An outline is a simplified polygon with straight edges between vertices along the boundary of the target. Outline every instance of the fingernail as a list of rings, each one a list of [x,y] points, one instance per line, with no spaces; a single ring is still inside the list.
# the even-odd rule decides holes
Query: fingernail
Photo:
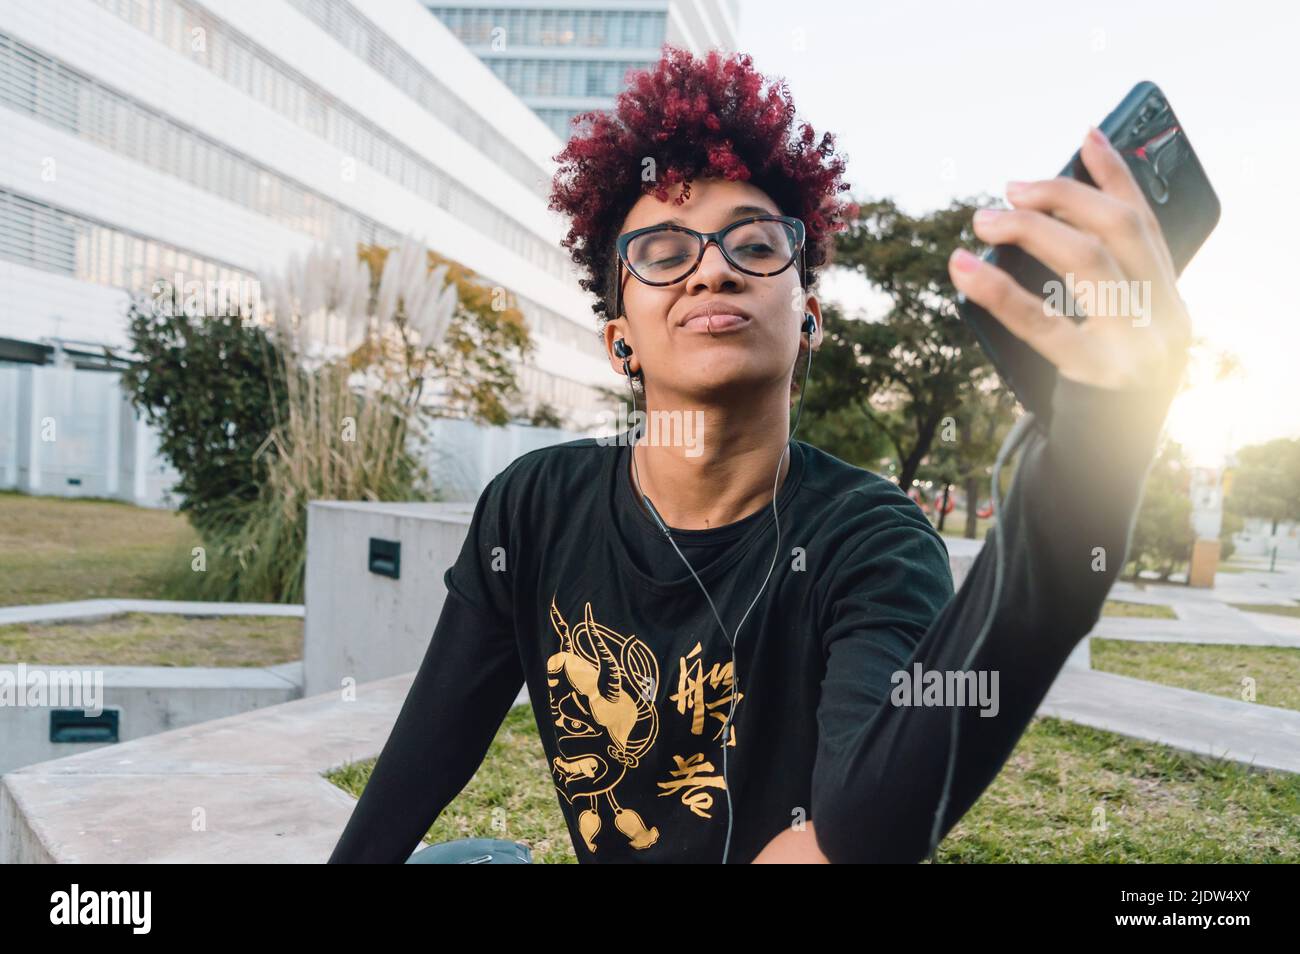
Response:
[[[992,209],[984,208],[976,211],[973,216],[973,221],[977,224],[987,224],[1003,214],[1004,210],[998,209]]]
[[[973,271],[979,264],[978,258],[966,249],[958,248],[954,254],[953,259],[953,263],[956,268],[961,271],[968,272]]]
[[[1008,197],[1013,198],[1019,198],[1024,192],[1029,184],[1025,182],[1017,180],[1007,182],[1005,191]]]
[[[1097,144],[1109,147],[1110,145],[1108,138],[1095,126],[1090,126],[1088,130],[1087,136]]]

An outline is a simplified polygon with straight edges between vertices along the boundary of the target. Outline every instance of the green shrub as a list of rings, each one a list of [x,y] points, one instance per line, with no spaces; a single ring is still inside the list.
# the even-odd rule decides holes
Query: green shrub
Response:
[[[349,370],[341,364],[329,364],[309,374],[291,375],[286,361],[288,382],[267,447],[266,480],[257,499],[227,512],[204,538],[208,547],[206,571],[193,575],[199,598],[218,600],[303,602],[306,550],[307,504],[312,500],[352,500],[393,501],[429,499],[428,473],[408,447],[410,421],[406,409],[382,392],[361,394],[349,385]]]
[[[138,360],[123,377],[134,404],[161,433],[160,449],[180,474],[176,490],[185,496],[181,506],[200,535],[203,552],[184,562],[167,584],[168,596],[223,601],[302,602],[306,553],[306,506],[311,499],[374,500],[428,499],[427,473],[407,442],[418,412],[391,389],[354,387],[347,360],[306,369],[294,346],[287,347],[245,315],[190,316],[180,308],[156,307],[151,301],[135,300],[130,311],[130,335]]]
[[[270,370],[280,363],[273,343],[262,328],[240,314],[195,317],[161,299],[136,298],[129,307],[129,338],[138,360],[123,375],[123,386],[135,406],[160,434],[160,450],[180,475],[175,489],[183,498],[180,506],[201,535],[257,500],[265,480],[267,459],[256,452],[267,440],[276,405],[286,399],[282,379]]]

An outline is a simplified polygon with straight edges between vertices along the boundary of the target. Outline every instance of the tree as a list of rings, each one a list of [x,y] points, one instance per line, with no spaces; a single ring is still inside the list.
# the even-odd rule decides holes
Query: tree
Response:
[[[1220,552],[1220,561],[1225,562],[1229,560],[1235,551],[1235,535],[1244,528],[1244,519],[1240,514],[1233,511],[1225,503],[1222,513],[1222,520],[1220,538],[1221,547]]]
[[[852,408],[886,437],[897,459],[899,485],[910,488],[944,418],[955,413],[991,376],[992,370],[975,339],[957,314],[947,263],[952,250],[959,246],[980,250],[970,226],[972,212],[986,202],[958,201],[929,215],[914,217],[901,212],[891,199],[860,203],[861,214],[848,231],[836,237],[836,263],[861,273],[891,300],[890,310],[879,320],[844,321],[839,327],[840,346],[830,350],[822,367],[828,371],[826,386],[820,390],[820,408]]]
[[[486,286],[471,269],[433,252],[420,249],[429,269],[441,269],[449,288],[455,288],[456,303],[453,318],[443,334],[438,348],[428,353],[421,365],[422,374],[439,378],[443,388],[442,403],[427,410],[435,416],[463,415],[482,424],[503,425],[512,420],[511,405],[520,395],[514,368],[536,348],[514,295],[502,286]],[[359,246],[360,259],[368,264],[372,275],[381,276],[390,250],[376,246]],[[355,359],[362,364],[372,361],[374,356],[362,353]],[[401,316],[405,303],[395,313]],[[412,270],[408,262],[404,271]],[[375,295],[381,291],[376,283]]]
[[[1279,438],[1263,444],[1249,446],[1238,450],[1236,467],[1227,501],[1233,512],[1244,516],[1261,518],[1271,521],[1271,533],[1276,533],[1279,522],[1300,520],[1300,439]]]
[[[964,536],[970,540],[977,537],[979,503],[991,488],[991,470],[1000,446],[1016,417],[1014,394],[991,380],[969,390],[966,398],[953,414],[943,420],[935,442],[921,469],[921,477],[939,482],[943,495],[938,528],[943,530],[948,494],[953,483],[962,486],[966,500]]]
[[[1194,541],[1194,531],[1191,524],[1190,471],[1180,444],[1166,439],[1152,464],[1145,486],[1127,557],[1133,567],[1132,578],[1136,580],[1142,571],[1153,569],[1158,571],[1162,580],[1166,580],[1176,567],[1189,559]]]
[[[883,432],[866,420],[858,406],[842,403],[841,396],[845,390],[841,383],[841,375],[854,373],[855,364],[850,335],[845,334],[844,327],[855,322],[845,318],[837,307],[830,303],[822,303],[823,343],[812,358],[808,387],[795,438],[820,448],[846,462],[873,472],[883,471],[882,462],[891,454],[892,446]],[[802,361],[796,375],[802,385]]]
[[[560,429],[564,427],[564,420],[557,410],[548,402],[540,402],[532,411],[528,418],[530,424],[535,427]]]

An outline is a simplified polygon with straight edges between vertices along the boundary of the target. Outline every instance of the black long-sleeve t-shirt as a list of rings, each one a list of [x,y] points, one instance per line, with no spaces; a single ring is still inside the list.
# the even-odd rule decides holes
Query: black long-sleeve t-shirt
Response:
[[[736,659],[694,578],[634,494],[627,442],[584,438],[526,453],[507,466],[481,493],[459,559],[443,574],[448,596],[408,696],[330,862],[403,862],[439,814],[473,776],[521,685],[526,683],[552,780],[580,862],[717,862],[728,830],[726,788],[735,814],[728,861],[749,862],[783,829],[811,820],[819,846],[832,862],[920,860],[925,856],[947,766],[953,707],[903,704],[901,673],[940,672],[996,673],[997,702],[958,706],[960,731],[954,780],[941,831],[947,832],[995,778],[1075,644],[1094,626],[1110,586],[1124,562],[1141,491],[1173,390],[1166,382],[1144,390],[1112,391],[1061,379],[1055,391],[1050,432],[1032,431],[995,527],[955,596],[946,545],[917,506],[891,481],[799,441],[790,441],[790,466],[779,490],[780,550],[771,579],[737,634],[737,624],[767,576],[776,540],[770,504],[726,527],[672,531],[736,640]],[[1003,578],[993,624],[976,658],[965,664],[993,599],[997,534],[1003,536]],[[720,734],[734,695],[735,711],[726,740]]]

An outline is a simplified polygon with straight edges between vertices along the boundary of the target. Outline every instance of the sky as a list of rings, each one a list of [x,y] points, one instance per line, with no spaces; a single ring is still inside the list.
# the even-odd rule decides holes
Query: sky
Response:
[[[1196,366],[1191,388],[1175,398],[1166,426],[1198,465],[1217,466],[1231,449],[1279,437],[1300,437],[1300,300],[1288,286],[1300,266],[1300,3],[1274,2],[996,2],[841,0],[742,0],[738,48],[753,55],[756,68],[769,77],[785,77],[801,118],[836,135],[855,198],[889,196],[913,214],[982,194],[1002,198],[1007,180],[1054,177],[1081,143],[1089,124],[1098,123],[1139,80],[1152,80],[1167,94],[1221,201],[1221,221],[1183,273],[1178,285],[1198,335],[1240,360],[1239,373],[1217,384],[1208,366]],[[828,274],[823,296],[872,310],[873,299],[863,279],[833,281]]]

